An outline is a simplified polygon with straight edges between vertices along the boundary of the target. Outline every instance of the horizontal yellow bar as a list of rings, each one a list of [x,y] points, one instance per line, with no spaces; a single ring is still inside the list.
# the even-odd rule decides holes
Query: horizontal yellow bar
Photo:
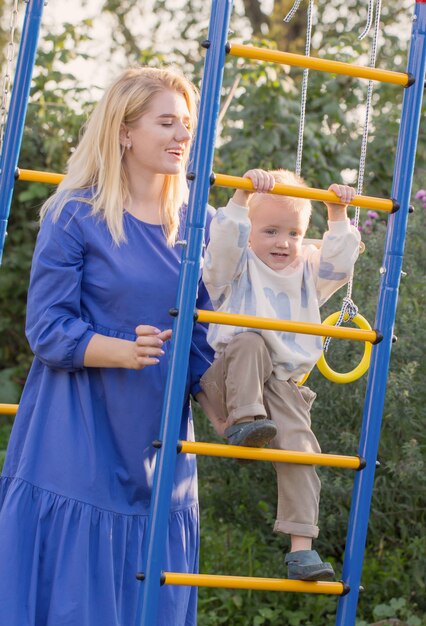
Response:
[[[0,414],[7,415],[14,415],[17,413],[18,405],[14,404],[0,403]]]
[[[322,594],[329,594],[342,595],[347,592],[347,587],[341,582],[325,582],[320,581],[312,582],[296,580],[250,577],[198,574],[177,573],[171,572],[164,572],[162,578],[163,584],[190,586],[197,586],[229,588],[250,589],[276,591],[299,592]]]
[[[303,55],[232,43],[230,46],[229,54],[240,57],[273,62],[293,66],[300,67],[361,78],[399,85],[406,87],[412,84],[412,78],[409,74],[374,68],[314,57],[310,57]]]
[[[276,183],[274,189],[271,193],[281,195],[286,195],[294,197],[299,197],[330,202],[339,201],[338,197],[332,192],[307,187],[305,188]],[[53,184],[57,185],[63,180],[64,176],[63,174],[52,173],[39,171],[18,169],[18,180]],[[352,203],[354,206],[385,211],[390,212],[395,209],[394,202],[391,200],[365,196],[355,196]],[[216,174],[214,183],[218,186],[254,190],[252,182],[246,178],[220,174]]]
[[[333,192],[314,188],[293,186],[280,183],[275,183],[273,190],[270,193],[278,195],[283,195],[327,202],[340,202],[338,196]],[[389,212],[394,211],[397,207],[393,200],[359,195],[355,195],[350,205]],[[214,183],[216,186],[236,188],[255,191],[251,179],[246,178],[221,174],[214,174]]]
[[[54,173],[39,171],[21,169],[17,169],[17,180],[36,182],[47,183],[57,185],[63,180],[64,176],[63,174]]]
[[[296,464],[315,465],[338,467],[353,469],[359,469],[361,465],[361,457],[326,454],[310,453],[264,448],[256,448],[224,444],[217,444],[200,442],[180,441],[179,448],[182,453],[221,457],[250,459],[274,462],[284,462]]]
[[[375,330],[371,331],[353,328],[343,327],[337,327],[332,325],[316,324],[304,322],[296,322],[285,320],[279,320],[248,315],[244,315],[203,310],[198,310],[197,321],[202,322],[229,325],[241,327],[254,328],[268,330],[285,331],[310,335],[329,336],[342,339],[350,339],[360,341],[369,341],[372,343],[378,342],[381,337]]]

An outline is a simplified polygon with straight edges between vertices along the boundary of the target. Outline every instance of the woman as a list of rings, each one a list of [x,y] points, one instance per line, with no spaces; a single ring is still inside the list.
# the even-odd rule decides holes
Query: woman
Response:
[[[196,91],[182,75],[169,69],[138,68],[125,71],[106,92],[87,123],[82,140],[71,157],[66,178],[41,210],[42,221],[33,260],[27,310],[27,337],[35,355],[10,440],[0,488],[0,622],[12,626],[133,626],[140,583],[134,578],[141,561],[141,547],[147,525],[155,458],[152,441],[158,437],[163,394],[169,358],[170,321],[168,310],[175,305],[181,250],[175,243],[182,237],[185,223],[185,171],[196,115]],[[178,455],[170,514],[165,570],[195,572],[198,560],[198,511],[195,461],[193,455]],[[200,392],[199,380],[212,359],[202,326],[196,324],[192,342],[185,404],[182,408],[181,439],[194,439],[188,396]],[[190,626],[196,623],[196,592],[189,587],[162,587],[158,625]],[[198,305],[204,309],[209,303],[204,288],[200,284]]]

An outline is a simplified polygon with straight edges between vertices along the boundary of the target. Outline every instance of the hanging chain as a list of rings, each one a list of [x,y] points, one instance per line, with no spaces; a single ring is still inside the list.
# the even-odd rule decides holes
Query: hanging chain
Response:
[[[297,11],[301,3],[301,0],[295,0],[293,6],[289,12],[283,19],[283,21],[287,23],[290,22],[293,17]]]
[[[308,87],[309,69],[305,68],[303,72],[303,78],[301,92],[300,119],[299,123],[298,142],[295,173],[299,176],[301,175],[303,150],[304,132],[306,112],[306,104]],[[305,50],[305,56],[309,57],[311,50],[312,22],[313,6],[313,0],[309,0],[307,19],[307,24]],[[301,0],[295,0],[295,3],[289,13],[285,16],[284,21],[289,22],[296,12],[300,5]]]
[[[363,40],[368,33],[371,27],[373,14],[373,8],[374,0],[369,0],[368,7],[367,19],[367,23],[365,28],[364,31],[360,34],[358,38],[360,41]]]
[[[18,0],[14,0],[10,18],[9,31],[9,39],[6,51],[6,65],[4,74],[2,79],[1,94],[0,119],[0,153],[1,155],[3,144],[3,140],[7,117],[9,96],[10,90],[12,66],[15,55],[15,45],[14,38],[18,15]]]
[[[370,115],[373,91],[373,81],[368,81],[365,117],[361,147],[357,188],[357,195],[361,195],[363,190],[368,140]],[[348,283],[346,296],[343,299],[340,314],[335,326],[340,326],[343,321],[350,321],[358,314],[358,308],[352,300],[353,278],[353,273]],[[381,9],[381,0],[376,0],[376,10],[374,32],[369,61],[369,67],[375,67],[377,56],[377,46],[380,23]],[[360,207],[356,205],[354,219],[353,223],[356,229],[359,225]],[[327,337],[324,342],[324,352],[328,350],[331,339],[331,337]]]

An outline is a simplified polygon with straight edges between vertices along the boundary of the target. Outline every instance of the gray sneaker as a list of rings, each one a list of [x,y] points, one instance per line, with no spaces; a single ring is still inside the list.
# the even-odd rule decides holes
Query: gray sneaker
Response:
[[[288,567],[288,578],[292,579],[312,581],[318,581],[327,580],[333,578],[335,574],[332,565],[327,562],[323,562],[318,554],[315,550],[301,550],[286,554],[285,561]]]
[[[269,443],[277,434],[277,428],[274,422],[269,419],[261,419],[250,422],[238,423],[227,428],[224,433],[228,440],[228,444],[235,445],[253,447],[263,447]]]

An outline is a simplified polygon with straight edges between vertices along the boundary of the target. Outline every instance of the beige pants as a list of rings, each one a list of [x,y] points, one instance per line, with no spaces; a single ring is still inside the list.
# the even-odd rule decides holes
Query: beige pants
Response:
[[[278,380],[274,374],[270,356],[262,336],[258,333],[245,331],[236,335],[204,375],[201,380],[201,386],[217,418],[210,418],[217,432],[222,435],[226,428],[247,417],[264,416],[274,421],[278,431],[270,446],[275,448],[317,453],[321,451],[317,440],[311,429],[310,410],[316,394],[306,387],[297,386],[293,381]],[[294,535],[317,538],[319,530],[317,525],[320,489],[320,481],[313,466],[284,463],[275,463],[278,491],[277,517],[273,531]]]

